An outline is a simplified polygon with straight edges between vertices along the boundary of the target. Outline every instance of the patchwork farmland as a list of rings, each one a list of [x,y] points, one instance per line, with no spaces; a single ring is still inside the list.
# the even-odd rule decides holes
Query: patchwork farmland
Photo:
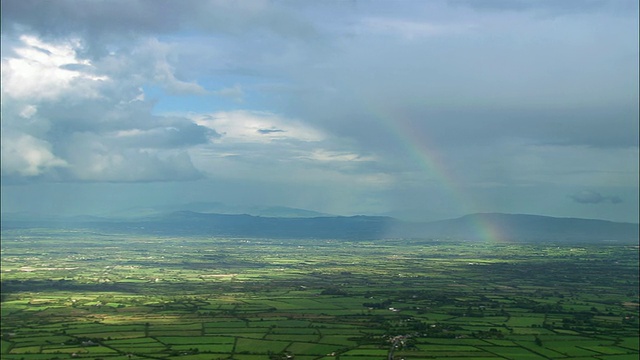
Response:
[[[381,241],[289,240],[188,237],[149,237],[120,234],[100,234],[80,230],[12,229],[2,231],[2,359],[86,359],[339,359],[356,360],[381,359],[589,359],[613,360],[638,359],[638,246],[495,244],[396,239]]]

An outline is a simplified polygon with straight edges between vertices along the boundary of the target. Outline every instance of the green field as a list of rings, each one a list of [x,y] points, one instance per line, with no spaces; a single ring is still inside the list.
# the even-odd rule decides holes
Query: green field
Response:
[[[1,359],[62,359],[66,358],[115,359],[348,359],[357,360],[398,358],[411,359],[593,359],[610,360],[638,358],[638,246],[495,244],[396,239],[379,241],[296,240],[146,237],[46,229],[2,230],[2,330]]]

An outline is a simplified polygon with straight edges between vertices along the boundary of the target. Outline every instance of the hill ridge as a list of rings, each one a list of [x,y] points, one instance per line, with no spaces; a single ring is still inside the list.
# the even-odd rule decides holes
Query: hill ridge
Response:
[[[399,238],[435,240],[487,241],[538,242],[550,241],[563,242],[581,242],[594,243],[612,241],[638,244],[640,224],[593,219],[552,217],[543,215],[495,213],[475,213],[456,218],[429,222],[406,222],[390,217],[361,215],[343,216],[293,217],[271,217],[246,214],[226,214],[204,213],[187,210],[181,210],[168,213],[128,219],[89,217],[81,217],[46,219],[30,219],[20,216],[13,218],[4,214],[2,220],[2,229],[40,226],[93,228],[101,231],[145,233],[155,235],[199,235],[272,238],[325,238],[350,240]]]

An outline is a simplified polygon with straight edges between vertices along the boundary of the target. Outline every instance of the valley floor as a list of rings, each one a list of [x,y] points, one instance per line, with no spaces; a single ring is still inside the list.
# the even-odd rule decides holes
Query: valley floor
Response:
[[[348,359],[588,359],[617,360],[638,358],[638,246],[492,244],[407,240],[345,242],[333,240],[284,240],[190,237],[177,238],[93,233],[80,230],[23,229],[2,231],[2,327],[1,354],[3,359],[53,359],[76,358],[107,359]]]

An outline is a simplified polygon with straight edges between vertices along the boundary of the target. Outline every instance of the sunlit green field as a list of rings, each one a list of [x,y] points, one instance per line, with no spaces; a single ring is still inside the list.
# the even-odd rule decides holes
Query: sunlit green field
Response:
[[[2,359],[49,359],[80,358],[103,359],[337,359],[365,360],[370,359],[592,359],[613,360],[638,358],[638,247],[621,246],[559,246],[555,244],[525,245],[406,240],[360,241],[137,237],[126,235],[40,229],[36,230],[2,230]]]

